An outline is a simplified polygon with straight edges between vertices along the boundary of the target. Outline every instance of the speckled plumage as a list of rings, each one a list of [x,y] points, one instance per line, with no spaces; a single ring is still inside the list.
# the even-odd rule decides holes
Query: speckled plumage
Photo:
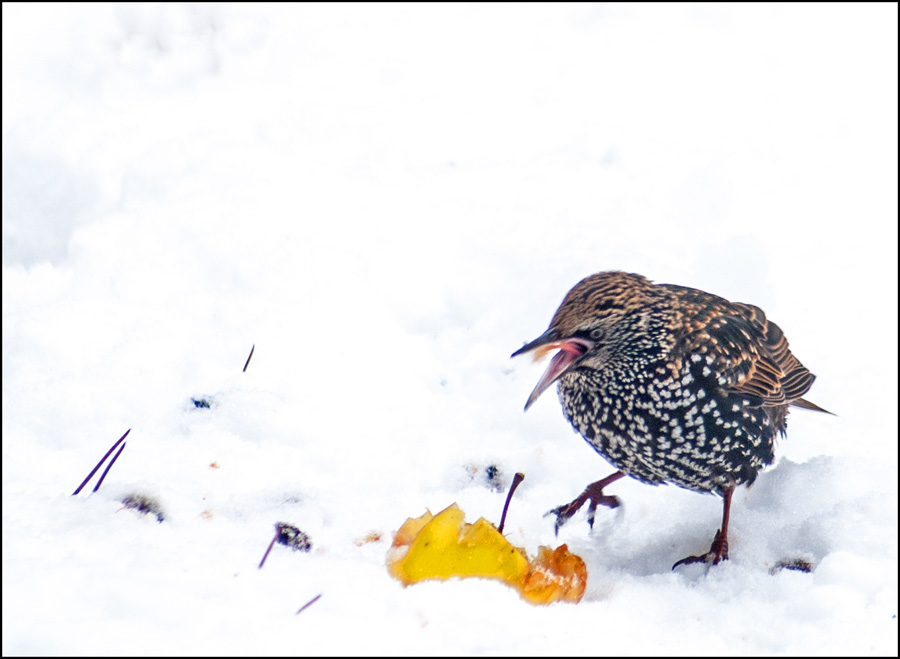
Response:
[[[727,557],[727,518],[731,494],[736,486],[753,484],[758,472],[773,461],[776,434],[785,432],[788,405],[824,411],[802,398],[815,378],[792,354],[783,333],[759,308],[681,286],[656,285],[640,275],[606,271],[586,278],[570,290],[555,314],[546,333],[513,354],[561,348],[530,397],[526,409],[555,380],[565,415],[576,430],[608,461],[622,473],[649,484],[671,483],[693,491],[718,493],[726,499],[723,527],[708,555],[688,558],[716,563]],[[618,474],[591,485],[576,501],[556,509],[558,527],[586,501],[591,500],[590,519],[597,504],[615,507],[619,501],[601,492]]]

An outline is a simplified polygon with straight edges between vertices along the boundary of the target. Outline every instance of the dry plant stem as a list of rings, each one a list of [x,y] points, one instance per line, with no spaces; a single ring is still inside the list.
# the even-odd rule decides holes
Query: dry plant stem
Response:
[[[517,487],[524,479],[524,474],[520,472],[517,472],[514,477],[503,509],[500,523],[498,527],[498,532],[502,534],[509,505],[512,497]]]
[[[251,351],[246,361],[242,372],[246,372],[246,370],[255,349],[255,344],[253,344],[251,348]]]
[[[318,600],[321,598],[322,594],[319,594],[312,599],[301,607],[298,610],[295,615],[299,614],[313,604]]]
[[[277,532],[276,533],[269,545],[259,565],[259,569],[262,568],[270,552],[279,536]]]
[[[108,473],[115,462],[119,457],[126,446],[128,442],[124,442],[115,455],[104,470],[98,482],[93,489],[92,492],[96,492],[100,487],[103,481]]]
[[[100,467],[125,438],[130,432],[129,428],[113,445],[73,493],[73,496],[77,495],[84,487],[97,471]]]

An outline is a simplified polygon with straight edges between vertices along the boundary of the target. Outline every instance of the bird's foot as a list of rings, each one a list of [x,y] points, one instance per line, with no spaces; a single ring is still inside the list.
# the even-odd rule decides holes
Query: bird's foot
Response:
[[[571,502],[553,509],[546,513],[545,516],[556,515],[556,520],[554,529],[557,536],[560,527],[568,521],[585,503],[589,501],[588,514],[588,521],[591,528],[593,527],[595,512],[598,505],[614,508],[620,506],[620,500],[615,496],[603,494],[603,488],[611,482],[610,477],[588,485],[582,494]]]
[[[686,557],[678,561],[672,566],[672,570],[681,565],[697,563],[705,563],[709,565],[716,565],[721,562],[728,559],[728,546],[727,535],[722,534],[721,530],[718,530],[713,541],[709,551],[706,554]]]

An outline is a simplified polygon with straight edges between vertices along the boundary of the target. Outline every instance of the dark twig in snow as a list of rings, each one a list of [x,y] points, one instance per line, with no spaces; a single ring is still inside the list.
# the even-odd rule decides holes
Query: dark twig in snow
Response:
[[[271,541],[258,567],[260,570],[263,566],[270,552],[279,536],[280,535],[276,532]]]
[[[322,594],[319,594],[312,599],[301,607],[298,610],[295,615],[299,614],[317,601],[321,598]]]
[[[104,470],[98,482],[93,489],[93,493],[98,490],[109,471],[115,462],[119,457],[127,444],[127,442],[124,442],[115,455]]]
[[[242,372],[246,372],[246,370],[255,349],[255,344],[253,344],[251,348],[251,351],[246,361]]]
[[[84,487],[114,450],[124,441],[125,437],[129,434],[131,429],[128,429],[113,445],[73,493],[73,496],[77,495]]]

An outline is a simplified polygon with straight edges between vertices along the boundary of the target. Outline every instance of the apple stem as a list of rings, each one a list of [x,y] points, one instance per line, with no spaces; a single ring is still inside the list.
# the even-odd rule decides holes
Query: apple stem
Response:
[[[518,471],[514,476],[503,509],[500,523],[498,527],[498,532],[502,534],[510,501],[517,487],[524,479],[524,474]]]

